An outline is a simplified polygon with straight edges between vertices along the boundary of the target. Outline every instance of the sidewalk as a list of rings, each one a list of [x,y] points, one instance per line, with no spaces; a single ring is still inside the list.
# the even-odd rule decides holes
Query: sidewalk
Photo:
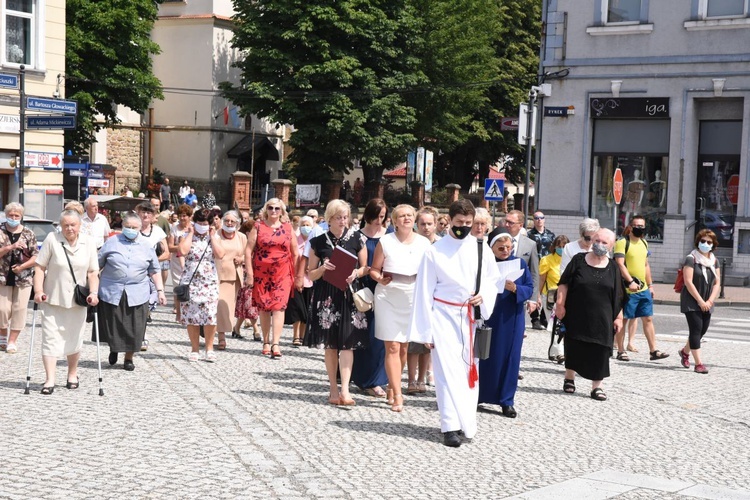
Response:
[[[716,306],[750,306],[750,287],[724,287],[725,298],[716,300]],[[673,305],[679,305],[679,301],[680,295],[674,291],[674,283],[654,283],[654,303],[658,304]]]

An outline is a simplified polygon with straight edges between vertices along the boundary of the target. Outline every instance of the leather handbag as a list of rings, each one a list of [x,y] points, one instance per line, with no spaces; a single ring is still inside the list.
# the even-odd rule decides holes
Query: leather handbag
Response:
[[[349,286],[352,293],[355,306],[358,311],[363,312],[367,312],[373,310],[374,300],[374,295],[372,291],[367,287],[363,287],[363,288],[355,292],[351,284]]]
[[[66,251],[64,242],[60,242],[63,247],[63,251],[70,269],[73,279],[75,286],[74,285],[73,298],[75,303],[80,306],[86,307],[89,305],[87,300],[90,293],[90,289],[85,286],[77,284],[76,278],[72,266],[71,262]]]
[[[474,348],[475,356],[482,360],[488,359],[490,355],[492,329],[485,326],[481,319],[480,306],[475,306],[474,313],[475,320],[480,322],[475,331]],[[481,281],[482,259],[484,240],[478,239],[478,265],[476,281],[476,293],[479,293]]]
[[[189,287],[193,280],[202,260],[206,253],[208,248],[212,244],[208,240],[207,245],[196,266],[196,268],[191,277],[189,281],[186,285],[178,285],[173,288],[173,293],[176,298],[181,302],[187,303],[190,299],[190,291]]]

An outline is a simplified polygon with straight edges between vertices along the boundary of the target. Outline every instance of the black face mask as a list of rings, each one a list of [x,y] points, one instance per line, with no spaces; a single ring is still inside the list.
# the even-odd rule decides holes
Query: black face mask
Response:
[[[461,240],[463,239],[470,234],[471,228],[471,226],[453,226],[452,225],[451,230],[456,238]]]
[[[639,238],[643,236],[645,231],[645,228],[636,227],[632,227],[632,233],[634,236]]]

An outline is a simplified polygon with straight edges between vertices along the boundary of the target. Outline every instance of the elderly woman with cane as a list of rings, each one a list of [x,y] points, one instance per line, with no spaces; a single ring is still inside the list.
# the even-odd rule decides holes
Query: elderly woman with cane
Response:
[[[106,240],[99,253],[99,265],[101,269],[99,296],[99,317],[100,341],[110,344],[109,365],[115,365],[120,352],[125,352],[123,368],[127,371],[133,371],[135,367],[133,361],[134,352],[140,350],[146,330],[146,321],[148,316],[150,289],[149,278],[153,280],[157,290],[159,305],[165,305],[166,301],[159,263],[153,246],[141,234],[142,221],[138,215],[132,212],[124,215],[122,233]]]
[[[87,308],[74,302],[74,290],[76,285],[87,286],[91,290],[86,299],[89,305],[96,306],[98,302],[99,268],[96,245],[93,239],[80,234],[81,224],[81,215],[74,211],[66,209],[60,217],[61,233],[50,233],[46,238],[39,253],[35,264],[34,287],[34,302],[41,305],[42,317],[42,352],[46,378],[41,393],[47,395],[53,394],[55,386],[55,370],[57,358],[66,355],[68,362],[67,389],[76,389],[80,386],[77,369],[80,351],[82,347]]]

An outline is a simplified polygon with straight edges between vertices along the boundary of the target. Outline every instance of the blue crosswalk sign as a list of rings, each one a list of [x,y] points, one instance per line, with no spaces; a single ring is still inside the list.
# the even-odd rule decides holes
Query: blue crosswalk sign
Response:
[[[503,195],[504,191],[504,180],[494,179],[485,179],[484,199],[487,201],[503,201],[504,197]]]

